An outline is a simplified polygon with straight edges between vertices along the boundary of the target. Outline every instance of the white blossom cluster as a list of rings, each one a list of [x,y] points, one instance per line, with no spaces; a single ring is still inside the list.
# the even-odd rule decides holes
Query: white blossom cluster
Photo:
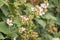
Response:
[[[6,22],[9,26],[13,26],[12,20],[8,18]]]
[[[37,8],[38,10],[37,11],[39,11],[39,15],[41,16],[45,14],[45,13],[44,9],[48,9],[47,8],[49,5],[49,3],[41,3],[39,7],[39,5],[36,5],[36,7],[31,7],[31,11],[36,11],[35,9]]]
[[[27,28],[21,27],[19,30],[20,33],[24,32],[26,29]]]
[[[52,38],[52,40],[60,40],[60,38]]]
[[[26,21],[30,19],[25,16],[19,16]]]

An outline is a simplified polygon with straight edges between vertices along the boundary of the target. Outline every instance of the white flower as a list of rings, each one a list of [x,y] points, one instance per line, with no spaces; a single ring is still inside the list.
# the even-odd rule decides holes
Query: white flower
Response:
[[[42,12],[43,10],[43,8],[41,7],[39,7],[39,11]]]
[[[7,22],[12,22],[12,20],[8,19],[7,18]]]
[[[34,9],[36,8],[32,7],[31,6],[31,11],[36,11]]]
[[[40,16],[44,15],[46,13],[44,12],[39,12]]]
[[[7,22],[6,22],[9,26],[13,26],[12,20],[11,19],[7,19]]]
[[[48,8],[49,4],[49,3],[46,4]]]
[[[51,40],[60,40],[59,38],[54,38]]]
[[[42,7],[39,7],[39,12],[40,16],[44,15],[46,13],[44,12]]]
[[[14,25],[11,23],[7,25],[12,26]]]
[[[14,37],[13,40],[16,40],[16,37]]]
[[[42,12],[43,16],[45,13],[46,12]]]
[[[41,17],[43,15],[40,11],[39,14]]]
[[[37,8],[39,8],[39,5],[36,5]]]
[[[22,18],[25,16],[20,16]]]
[[[41,6],[43,8],[47,8],[49,4],[50,3],[45,4],[47,3],[42,3]]]
[[[8,19],[7,20],[7,24],[13,23],[12,22],[12,20]]]
[[[40,13],[39,15],[41,16],[44,15]]]
[[[30,19],[25,16],[19,16],[22,18],[26,21]]]
[[[23,26],[21,29],[22,32],[26,30],[25,29]]]
[[[25,21],[29,20],[29,18],[25,17],[24,16]]]
[[[23,27],[19,29],[20,34],[21,33],[25,31],[26,29]]]
[[[47,8],[49,4],[50,3],[42,3],[40,7],[39,8],[39,12],[40,16],[44,15],[45,14],[44,9],[45,8]]]
[[[46,4],[44,3],[40,4],[41,6],[41,7],[45,8]]]

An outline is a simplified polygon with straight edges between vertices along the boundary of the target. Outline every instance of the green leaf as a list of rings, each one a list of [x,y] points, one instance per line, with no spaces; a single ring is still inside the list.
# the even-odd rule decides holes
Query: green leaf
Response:
[[[58,21],[57,20],[56,24],[60,25],[60,22]]]
[[[40,19],[35,19],[37,23],[38,23],[42,26],[45,27],[46,26],[46,22],[44,20]]]
[[[16,18],[15,16],[13,24],[14,23],[18,25],[16,26],[20,26],[21,24],[20,20],[17,16]]]
[[[41,38],[37,38],[37,40],[41,40]]]
[[[13,33],[9,35],[13,38],[16,37],[17,37],[19,36],[15,33]]]
[[[46,19],[57,20],[57,18],[52,15],[54,14],[47,12],[49,13],[45,13],[47,14],[42,17]]]
[[[4,39],[3,35],[0,33],[0,39]]]
[[[43,34],[42,40],[51,40],[53,37],[51,35],[47,34],[45,34],[44,36]]]
[[[58,5],[58,0],[50,0],[56,5]]]
[[[29,3],[25,5],[27,6],[27,8],[35,7],[31,4]]]
[[[5,34],[9,34],[10,33],[9,28],[6,24],[5,22],[0,22],[0,32],[3,32]]]
[[[58,37],[60,38],[60,32],[57,33],[53,36]]]
[[[6,5],[9,6],[7,2],[4,0],[0,0],[1,3]]]
[[[51,3],[48,7],[48,8],[52,8],[56,6],[52,4]]]
[[[19,4],[21,3],[16,2],[14,2],[14,6],[17,7],[22,4]]]
[[[4,2],[3,4],[1,0],[0,1],[0,9],[4,4]]]
[[[20,0],[21,4],[22,4],[26,3],[24,1],[26,0]]]
[[[59,21],[55,22],[59,25],[60,25],[60,14],[58,12],[57,16],[57,20]]]
[[[1,9],[4,15],[7,17],[7,16],[9,13],[6,7],[4,6],[2,7],[1,8]]]

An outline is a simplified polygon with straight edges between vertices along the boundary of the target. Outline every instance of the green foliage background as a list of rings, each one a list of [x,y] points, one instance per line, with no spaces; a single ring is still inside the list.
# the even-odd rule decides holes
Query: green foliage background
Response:
[[[21,20],[20,20],[19,16],[24,15],[29,16],[29,15],[33,15],[32,11],[31,13],[29,9],[29,8],[35,6],[33,4],[29,3],[25,4],[27,3],[24,3],[24,0],[20,0],[16,2],[15,0],[10,0],[4,1],[6,0],[0,0],[0,39],[3,40],[9,40],[9,39],[13,40],[14,37],[17,37],[16,40],[25,40],[21,38],[21,36],[22,34],[18,32],[19,28],[21,28],[23,26],[27,29],[26,34],[30,35],[28,34],[30,34],[29,31],[30,30],[32,29],[33,31],[38,33],[38,36],[35,40],[52,40],[52,38],[56,37],[60,38],[60,0],[48,0],[49,5],[48,9],[48,13],[47,11],[46,14],[42,16],[35,17],[30,20],[28,24],[22,24]],[[14,25],[11,27],[9,27],[6,23],[6,19],[8,18],[12,18]],[[49,27],[52,26],[57,28],[57,32],[52,33],[47,31],[48,29],[49,31]],[[29,38],[31,39],[29,40],[34,40],[34,38],[33,39]],[[38,1],[40,2],[41,0]],[[10,15],[10,16],[9,17],[9,15]],[[12,16],[11,17],[11,15],[12,15]],[[34,16],[32,16],[32,17],[33,17]],[[49,26],[49,25],[50,25],[50,26]]]

